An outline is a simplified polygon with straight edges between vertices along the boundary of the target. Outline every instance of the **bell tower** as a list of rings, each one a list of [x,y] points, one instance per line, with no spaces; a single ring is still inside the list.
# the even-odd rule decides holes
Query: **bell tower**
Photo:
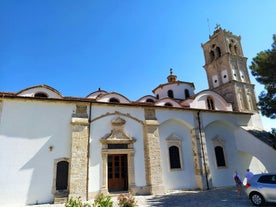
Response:
[[[256,98],[253,84],[251,84],[247,68],[247,58],[243,54],[241,43],[241,37],[234,35],[230,32],[223,29],[218,25],[217,25],[214,32],[206,43],[202,44],[203,52],[204,50],[205,63],[204,67],[206,71],[209,85],[209,89],[216,92],[226,99],[230,103],[232,103],[234,111],[245,112],[258,112]]]

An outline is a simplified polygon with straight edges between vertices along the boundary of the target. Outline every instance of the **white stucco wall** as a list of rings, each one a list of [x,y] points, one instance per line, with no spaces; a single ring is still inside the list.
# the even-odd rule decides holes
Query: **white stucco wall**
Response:
[[[275,172],[276,170],[276,150],[266,144],[249,133],[240,127],[236,132],[236,138],[235,140],[237,144],[237,148],[241,151],[249,154],[252,155],[252,160],[250,160],[250,168],[253,172],[257,173],[268,172]]]
[[[70,126],[71,116],[73,109],[72,105],[65,104],[24,101],[9,101],[7,100],[3,102],[0,130],[0,165],[1,169],[0,174],[0,203],[3,204],[21,203],[30,204],[50,202],[53,200],[52,190],[53,184],[54,160],[63,157],[70,157],[70,145],[71,131]],[[49,146],[53,146],[53,150],[49,152]]]
[[[28,89],[28,90],[23,91],[17,95],[19,96],[34,97],[35,94],[38,93],[42,93],[40,92],[47,94],[49,98],[55,98],[59,99],[62,98],[61,95],[56,92],[53,91],[48,89],[49,88],[41,87],[38,86],[38,87]]]
[[[195,175],[193,157],[191,135],[191,129],[195,127],[193,127],[194,121],[192,112],[185,111],[171,110],[157,110],[156,115],[157,119],[160,125],[159,128],[159,133],[161,149],[162,169],[163,179],[165,190],[190,189],[196,189]],[[182,157],[182,169],[176,170],[171,170],[170,167],[168,146],[167,139],[171,134],[174,134],[181,139],[181,147],[180,149]]]
[[[179,99],[185,99],[188,97],[185,97],[185,90],[186,88],[189,92],[189,95],[192,96],[194,95],[194,88],[192,88],[190,84],[182,83],[173,83],[175,84],[170,84],[160,87],[155,91],[155,95],[159,94],[159,97],[160,99],[168,97],[167,91],[172,90],[174,95],[174,98]]]
[[[208,97],[212,97],[213,102],[215,109],[215,110],[228,111],[234,111],[232,110],[232,106],[231,104],[226,102],[220,95],[212,91],[206,91],[208,90],[204,91],[203,91],[197,94],[194,100],[190,100],[190,102],[189,103],[191,108],[200,109],[208,109],[207,99]]]
[[[241,126],[245,126],[251,122],[251,116],[240,114],[230,114],[226,116],[221,113],[216,114],[206,113],[201,113],[204,130],[207,143],[207,148],[211,174],[209,176],[212,180],[212,182],[215,187],[231,185],[234,185],[232,175],[234,170],[237,170],[243,178],[246,169],[249,168],[254,173],[269,172],[276,171],[276,161],[271,157],[276,157],[276,151],[269,146],[258,139],[251,134],[245,131]],[[226,162],[226,168],[216,167],[216,161],[212,139],[216,137],[220,138],[225,142],[224,150]]]
[[[190,133],[190,129],[178,120],[172,119],[160,124],[159,131],[160,141],[161,147],[162,169],[164,185],[166,190],[187,189],[194,189],[198,186],[196,186],[194,174],[195,174],[194,168],[192,148],[191,138]],[[175,170],[170,169],[169,152],[167,138],[172,134],[174,134],[181,139],[181,145],[180,150],[181,152],[180,157],[182,154],[181,160],[182,160],[181,164],[182,168]]]
[[[209,162],[208,162],[210,170],[210,174],[208,176],[211,181],[212,185],[215,187],[228,186],[234,185],[234,181],[232,176],[235,169],[239,171],[242,170],[242,173],[246,169],[246,165],[243,169],[238,169],[242,161],[236,146],[235,137],[235,133],[236,127],[228,123],[221,121],[217,121],[210,124],[204,129],[207,145],[207,151]],[[215,153],[214,149],[214,145],[212,140],[216,138],[223,140],[223,145],[222,145],[224,152],[226,167],[217,167]]]

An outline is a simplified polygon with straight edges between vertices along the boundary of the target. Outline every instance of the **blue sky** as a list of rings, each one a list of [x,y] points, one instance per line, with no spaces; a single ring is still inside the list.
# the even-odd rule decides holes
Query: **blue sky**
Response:
[[[208,88],[206,74],[203,68],[204,58],[201,44],[207,42],[214,29],[216,24],[220,24],[222,28],[242,37],[243,52],[248,59],[248,67],[258,52],[271,48],[273,34],[276,34],[276,0],[237,0],[225,1],[211,0],[207,1],[201,0],[186,1],[182,0],[62,0],[0,0],[0,78],[0,91],[11,92],[17,92],[28,87],[41,84],[45,84],[57,89],[63,96],[71,96],[84,97],[100,88],[109,92],[115,91],[134,101],[145,95],[152,94],[152,89],[165,82],[171,68],[180,81],[194,82],[197,92]],[[276,127],[276,121],[264,119],[264,128]],[[256,85],[256,96],[264,88],[251,76],[252,83]]]

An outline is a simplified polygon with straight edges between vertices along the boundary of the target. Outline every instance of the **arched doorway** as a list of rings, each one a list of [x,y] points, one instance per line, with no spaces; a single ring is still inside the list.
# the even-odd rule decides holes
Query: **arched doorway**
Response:
[[[66,161],[60,161],[57,163],[56,170],[56,191],[64,191],[68,190],[68,177],[69,167],[69,163]]]

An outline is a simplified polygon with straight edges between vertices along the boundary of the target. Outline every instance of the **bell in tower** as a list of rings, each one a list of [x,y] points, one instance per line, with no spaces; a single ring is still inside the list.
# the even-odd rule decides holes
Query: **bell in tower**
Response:
[[[227,102],[232,103],[234,111],[245,112],[257,112],[257,105],[255,93],[253,84],[251,84],[248,72],[247,65],[247,58],[243,54],[241,43],[241,37],[234,35],[230,32],[223,29],[218,25],[217,25],[214,32],[206,43],[202,44],[203,52],[204,50],[205,63],[204,67],[207,75],[208,81],[209,89],[214,91],[224,97]]]

